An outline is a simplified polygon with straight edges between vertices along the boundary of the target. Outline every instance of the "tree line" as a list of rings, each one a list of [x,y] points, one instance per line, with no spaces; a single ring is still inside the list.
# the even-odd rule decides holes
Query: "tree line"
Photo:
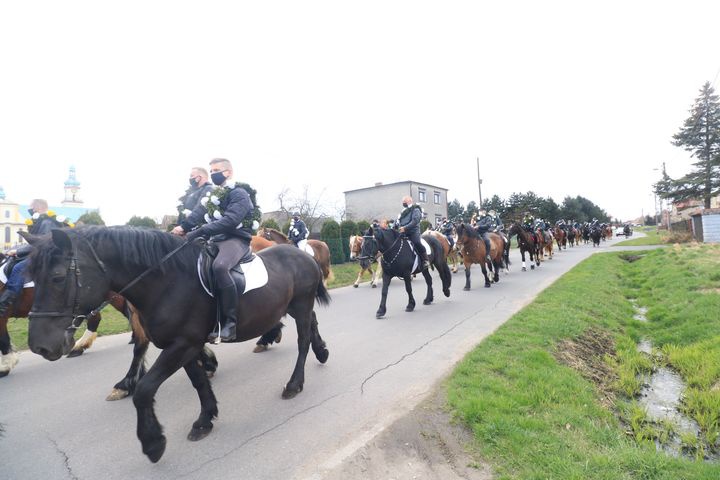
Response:
[[[531,191],[525,193],[513,193],[506,200],[494,194],[490,199],[484,199],[482,206],[486,211],[495,210],[500,217],[505,223],[521,221],[526,211],[538,218],[543,218],[551,222],[561,218],[581,222],[589,221],[595,218],[602,222],[609,222],[610,219],[606,211],[588,199],[582,196],[566,197],[561,204],[557,204],[551,197],[545,198]],[[456,199],[448,204],[448,218],[452,220],[461,219],[465,222],[469,222],[474,214],[478,213],[479,207],[475,201],[471,201],[465,207]]]

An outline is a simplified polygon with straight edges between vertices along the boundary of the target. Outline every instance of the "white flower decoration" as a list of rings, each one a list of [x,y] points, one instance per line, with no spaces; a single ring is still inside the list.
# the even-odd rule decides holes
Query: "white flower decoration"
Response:
[[[254,230],[258,230],[260,226],[259,222],[256,219],[254,222],[253,220],[252,229]]]
[[[63,215],[60,215],[56,217],[56,220],[61,223],[64,223],[67,219],[68,218]]]
[[[200,202],[203,207],[206,207],[209,200],[209,197],[205,196],[207,197],[203,197]]]
[[[186,216],[190,215],[192,212],[192,211],[188,209],[184,209],[186,210],[183,210],[183,214]]]
[[[219,198],[216,196],[214,195],[210,197],[210,200],[214,205],[219,206],[220,202]]]
[[[210,218],[209,214],[206,213],[204,216],[204,219],[206,223],[210,223],[211,222],[211,218]]]
[[[39,219],[40,215],[40,213],[36,212],[32,215],[32,219],[36,220]]]
[[[213,217],[218,220],[222,218],[223,217],[222,213],[218,210],[215,210],[213,213]]]

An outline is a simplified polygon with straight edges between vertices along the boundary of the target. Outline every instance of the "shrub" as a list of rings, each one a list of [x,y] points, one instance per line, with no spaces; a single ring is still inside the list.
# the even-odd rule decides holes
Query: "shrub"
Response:
[[[278,224],[275,220],[271,218],[266,220],[261,223],[261,227],[271,228],[279,231],[280,230],[280,226]]]
[[[345,257],[345,261],[349,261],[350,256],[349,241],[350,237],[357,234],[358,227],[356,223],[350,220],[344,220],[340,225],[340,234],[343,250]]]
[[[340,226],[335,220],[330,220],[325,222],[321,231],[321,238],[328,246],[330,251],[332,264],[340,264],[345,262],[345,255],[343,249],[340,232]]]

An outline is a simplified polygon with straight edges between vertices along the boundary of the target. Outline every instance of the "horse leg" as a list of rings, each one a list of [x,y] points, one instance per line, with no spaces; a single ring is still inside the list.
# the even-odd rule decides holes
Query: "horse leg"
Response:
[[[536,247],[533,247],[533,248],[529,250],[530,262],[531,271],[535,269],[536,263],[537,263],[539,267],[539,260],[537,257],[537,253]]]
[[[495,259],[493,259],[494,274],[493,281],[494,283],[498,283],[500,279],[499,272],[502,268],[502,264],[501,260]]]
[[[218,416],[217,400],[212,390],[210,382],[203,367],[203,354],[199,353],[196,358],[186,363],[184,367],[186,373],[190,379],[193,386],[197,390],[201,405],[201,411],[197,420],[193,423],[192,428],[187,437],[191,441],[195,442],[203,439],[209,435],[213,428],[212,420]]]
[[[260,353],[266,351],[272,343],[280,343],[282,336],[282,330],[281,330],[284,326],[283,322],[278,322],[273,328],[261,336],[261,338],[256,342],[256,346],[252,353]]]
[[[408,276],[403,277],[405,283],[406,291],[408,295],[408,304],[405,310],[406,312],[410,312],[414,311],[416,304],[414,297],[412,293],[412,279],[410,275],[406,275]],[[425,274],[426,270],[423,270],[423,274]]]
[[[371,265],[368,269],[370,273],[371,277],[371,288],[377,288],[377,276],[379,273],[379,269],[373,271],[373,269]]]
[[[0,319],[0,378],[7,376],[17,364],[19,360],[18,354],[12,349],[11,340],[7,328],[8,318],[6,317]]]
[[[354,288],[358,288],[361,280],[361,278],[365,270],[361,266],[361,269],[354,284],[353,285]]]
[[[525,253],[526,253],[525,249],[522,248],[520,249],[521,253],[522,267],[522,271],[526,271],[527,270],[526,265]]]
[[[298,337],[298,355],[295,367],[289,381],[284,388],[282,395],[282,399],[289,399],[293,398],[303,390],[304,382],[304,372],[306,360],[310,348],[312,337],[312,321],[314,318],[312,307],[312,303],[308,306],[298,306],[292,305],[288,312],[296,320],[296,325]]]
[[[423,305],[429,305],[433,302],[434,298],[434,294],[432,284],[432,278],[427,268],[421,272],[426,280],[427,290],[426,297],[423,302]]]
[[[101,318],[100,314],[91,316],[87,320],[87,327],[84,333],[80,339],[76,341],[71,351],[67,356],[69,358],[74,358],[80,356],[88,349],[92,346],[97,337],[97,332]]]
[[[383,317],[386,313],[386,303],[388,292],[389,285],[392,278],[385,272],[383,272],[383,285],[381,293],[381,302],[379,308],[376,313],[376,318],[379,319]]]
[[[133,394],[139,379],[145,375],[146,371],[145,363],[144,359],[149,345],[149,341],[142,342],[136,339],[133,350],[133,357],[130,368],[123,379],[114,386],[112,391],[105,401],[115,401],[120,400],[128,396]]]
[[[311,324],[311,346],[314,353],[317,359],[320,363],[325,364],[329,356],[329,352],[326,346],[325,342],[319,334],[318,323],[316,314],[313,310],[311,313],[312,317]]]
[[[489,288],[491,287],[491,283],[489,278],[485,260],[484,260],[480,263],[481,269],[481,270],[485,279],[485,288]]]
[[[154,409],[154,398],[161,384],[187,363],[196,358],[202,346],[192,346],[182,339],[178,339],[162,351],[158,358],[148,372],[137,384],[133,398],[133,402],[137,413],[137,436],[141,443],[143,453],[147,455],[152,463],[157,463],[163,455],[166,447],[166,439],[162,432],[162,427],[158,421]]]
[[[472,264],[466,261],[464,263],[465,271],[466,283],[463,289],[465,291],[469,291],[471,288],[471,282],[470,277],[471,279],[471,268]]]

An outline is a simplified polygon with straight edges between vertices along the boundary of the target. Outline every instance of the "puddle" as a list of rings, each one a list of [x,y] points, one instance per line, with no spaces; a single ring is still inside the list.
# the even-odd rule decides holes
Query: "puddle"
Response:
[[[640,307],[637,302],[637,299],[629,299],[629,301],[633,306],[636,312],[632,319],[643,322],[648,322],[647,315],[648,309],[645,307]]]
[[[701,432],[699,425],[692,419],[683,414],[680,410],[683,392],[685,388],[685,384],[681,376],[671,369],[664,367],[658,367],[651,375],[643,377],[643,386],[640,393],[639,403],[644,407],[650,420],[659,424],[668,422],[673,425],[673,432],[666,443],[656,442],[657,449],[677,457],[683,455],[682,436],[692,435],[697,438]],[[638,350],[652,356],[652,343],[648,340],[642,340],[638,346]]]

